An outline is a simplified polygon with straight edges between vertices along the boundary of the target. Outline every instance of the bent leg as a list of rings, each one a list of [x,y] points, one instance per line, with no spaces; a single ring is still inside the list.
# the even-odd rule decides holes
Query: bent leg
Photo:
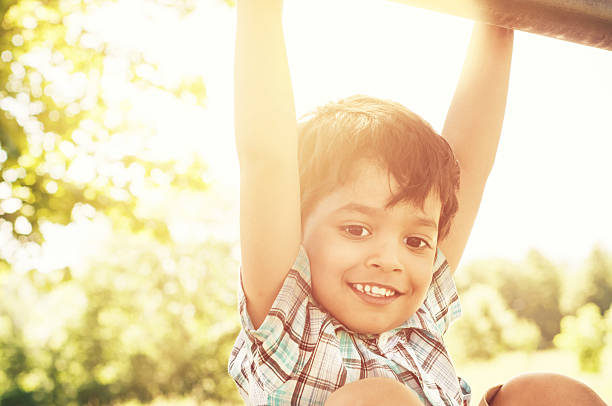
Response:
[[[375,405],[400,406],[423,406],[416,393],[400,382],[390,378],[378,377],[371,377],[349,383],[339,388],[329,396],[324,405],[325,406],[371,406]]]
[[[563,375],[550,373],[526,373],[513,378],[503,385],[489,401],[489,406],[606,406],[606,404],[593,390],[583,383]]]

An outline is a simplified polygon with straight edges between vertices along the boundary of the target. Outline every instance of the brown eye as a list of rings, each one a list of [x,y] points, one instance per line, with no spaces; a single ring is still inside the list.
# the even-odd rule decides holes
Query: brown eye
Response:
[[[405,237],[404,242],[409,246],[413,248],[422,249],[423,249],[430,246],[429,245],[424,239],[417,237]]]
[[[343,227],[344,231],[352,236],[357,237],[364,237],[370,234],[368,230],[365,227],[357,225],[350,225]]]

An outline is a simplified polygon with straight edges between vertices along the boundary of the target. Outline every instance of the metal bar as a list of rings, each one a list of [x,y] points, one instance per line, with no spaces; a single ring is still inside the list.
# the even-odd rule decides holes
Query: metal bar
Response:
[[[391,0],[410,5],[500,26],[552,37],[608,50],[612,50],[612,0]]]

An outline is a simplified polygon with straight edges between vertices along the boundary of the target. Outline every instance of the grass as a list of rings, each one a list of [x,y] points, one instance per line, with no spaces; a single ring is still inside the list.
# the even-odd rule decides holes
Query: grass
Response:
[[[560,350],[546,350],[529,353],[521,352],[505,353],[491,360],[483,361],[459,361],[455,363],[458,374],[470,384],[473,396],[471,404],[475,405],[489,387],[505,382],[512,377],[525,372],[552,372],[566,375],[585,383],[598,393],[606,403],[612,405],[612,387],[611,383],[612,371],[612,363],[604,363],[602,371],[596,374],[580,371],[576,355],[572,352]]]

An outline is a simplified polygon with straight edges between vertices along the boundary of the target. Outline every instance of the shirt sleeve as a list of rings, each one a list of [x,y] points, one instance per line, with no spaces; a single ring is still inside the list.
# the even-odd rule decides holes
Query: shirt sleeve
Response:
[[[461,316],[461,308],[456,287],[450,267],[443,253],[438,249],[434,263],[432,281],[424,303],[425,307],[432,317],[440,337],[444,334],[452,322]]]
[[[255,376],[258,386],[265,391],[269,391],[277,387],[289,379],[299,360],[300,351],[299,346],[305,334],[305,330],[308,325],[308,309],[310,305],[309,297],[311,296],[310,273],[309,261],[304,249],[301,245],[298,255],[266,317],[259,328],[255,329],[247,311],[245,295],[241,285],[239,291],[239,306],[242,328],[249,342],[250,351],[253,363]]]

